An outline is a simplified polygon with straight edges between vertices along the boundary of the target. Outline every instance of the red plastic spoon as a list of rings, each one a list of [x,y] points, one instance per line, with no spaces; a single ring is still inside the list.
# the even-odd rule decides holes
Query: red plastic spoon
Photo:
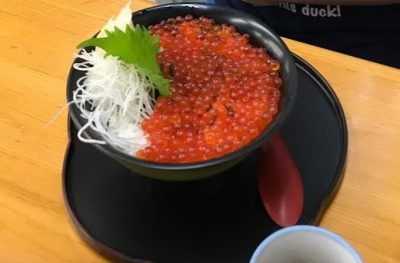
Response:
[[[280,226],[284,227],[294,225],[299,221],[303,208],[303,186],[300,174],[294,161],[287,147],[280,134],[276,134],[264,145],[261,160],[261,165],[258,176],[258,189],[264,206],[271,218]]]

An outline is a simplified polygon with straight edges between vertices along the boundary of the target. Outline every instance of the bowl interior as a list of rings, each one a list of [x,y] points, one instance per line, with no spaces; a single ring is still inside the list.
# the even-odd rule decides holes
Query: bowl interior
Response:
[[[271,28],[252,16],[234,9],[206,4],[167,4],[146,9],[133,13],[132,18],[134,24],[140,24],[146,26],[156,24],[171,17],[182,16],[190,14],[196,18],[202,16],[214,19],[219,24],[225,23],[233,26],[242,34],[246,33],[250,35],[250,41],[254,46],[266,48],[271,55],[281,63],[281,75],[283,82],[281,90],[282,94],[280,102],[280,108],[279,112],[272,123],[266,128],[264,132],[249,144],[234,152],[218,158],[200,162],[184,164],[165,164],[142,160],[136,158],[119,151],[108,144],[104,145],[93,145],[100,151],[117,160],[135,165],[164,170],[175,170],[196,169],[215,165],[233,160],[242,158],[257,148],[271,136],[279,128],[291,109],[296,95],[296,83],[297,79],[295,66],[292,55],[279,37]],[[76,70],[72,68],[68,79],[67,88],[67,97],[68,101],[72,101],[72,94],[76,87],[76,82],[84,73]],[[81,117],[77,108],[74,104],[70,104],[70,115],[76,126],[80,128],[85,124],[86,120]],[[89,138],[101,139],[100,135],[90,129],[86,129],[85,134]],[[75,59],[74,63],[80,61]]]

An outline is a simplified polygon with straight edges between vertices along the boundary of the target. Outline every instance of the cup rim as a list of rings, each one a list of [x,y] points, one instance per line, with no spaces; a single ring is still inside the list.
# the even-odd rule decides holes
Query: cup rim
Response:
[[[320,227],[307,225],[297,225],[295,226],[287,227],[279,230],[270,235],[266,238],[260,243],[250,259],[250,263],[256,263],[256,260],[259,258],[263,251],[271,245],[273,241],[289,233],[296,232],[311,232],[316,233],[329,238],[334,241],[340,245],[350,253],[357,263],[363,263],[363,261],[358,253],[345,239],[338,235],[326,229]]]

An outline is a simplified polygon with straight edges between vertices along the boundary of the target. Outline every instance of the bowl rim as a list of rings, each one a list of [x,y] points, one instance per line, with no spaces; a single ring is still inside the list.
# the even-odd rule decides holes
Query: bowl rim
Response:
[[[146,8],[133,12],[132,17],[156,10],[173,8],[174,7],[186,7],[190,9],[195,8],[209,8],[215,11],[229,12],[234,13],[241,17],[246,17],[255,21],[264,28],[271,33],[283,53],[287,55],[286,63],[292,75],[284,84],[291,87],[291,94],[287,97],[284,108],[280,109],[278,113],[270,124],[263,132],[250,142],[244,146],[232,152],[219,157],[197,162],[185,163],[161,163],[137,158],[121,151],[108,144],[92,144],[96,149],[114,159],[149,169],[155,169],[169,171],[191,170],[202,169],[213,166],[246,156],[257,148],[266,140],[278,130],[292,109],[297,95],[297,73],[293,57],[287,46],[273,29],[261,20],[249,14],[233,8],[224,6],[220,6],[208,3],[170,3]],[[79,129],[83,126],[75,114],[80,115],[74,103],[69,104],[69,114],[75,125]],[[77,84],[71,82],[75,69],[71,66],[67,81],[67,98],[68,102],[72,100],[68,91]],[[90,129],[82,132],[87,138],[96,138],[90,135],[96,133]]]

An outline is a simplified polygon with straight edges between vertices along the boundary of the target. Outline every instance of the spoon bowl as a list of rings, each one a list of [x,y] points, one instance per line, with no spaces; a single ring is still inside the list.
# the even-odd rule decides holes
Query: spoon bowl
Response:
[[[261,160],[258,178],[258,188],[261,199],[266,210],[275,223],[282,227],[295,225],[300,219],[303,209],[303,186],[301,177],[298,169],[281,135],[277,133],[264,145]]]

